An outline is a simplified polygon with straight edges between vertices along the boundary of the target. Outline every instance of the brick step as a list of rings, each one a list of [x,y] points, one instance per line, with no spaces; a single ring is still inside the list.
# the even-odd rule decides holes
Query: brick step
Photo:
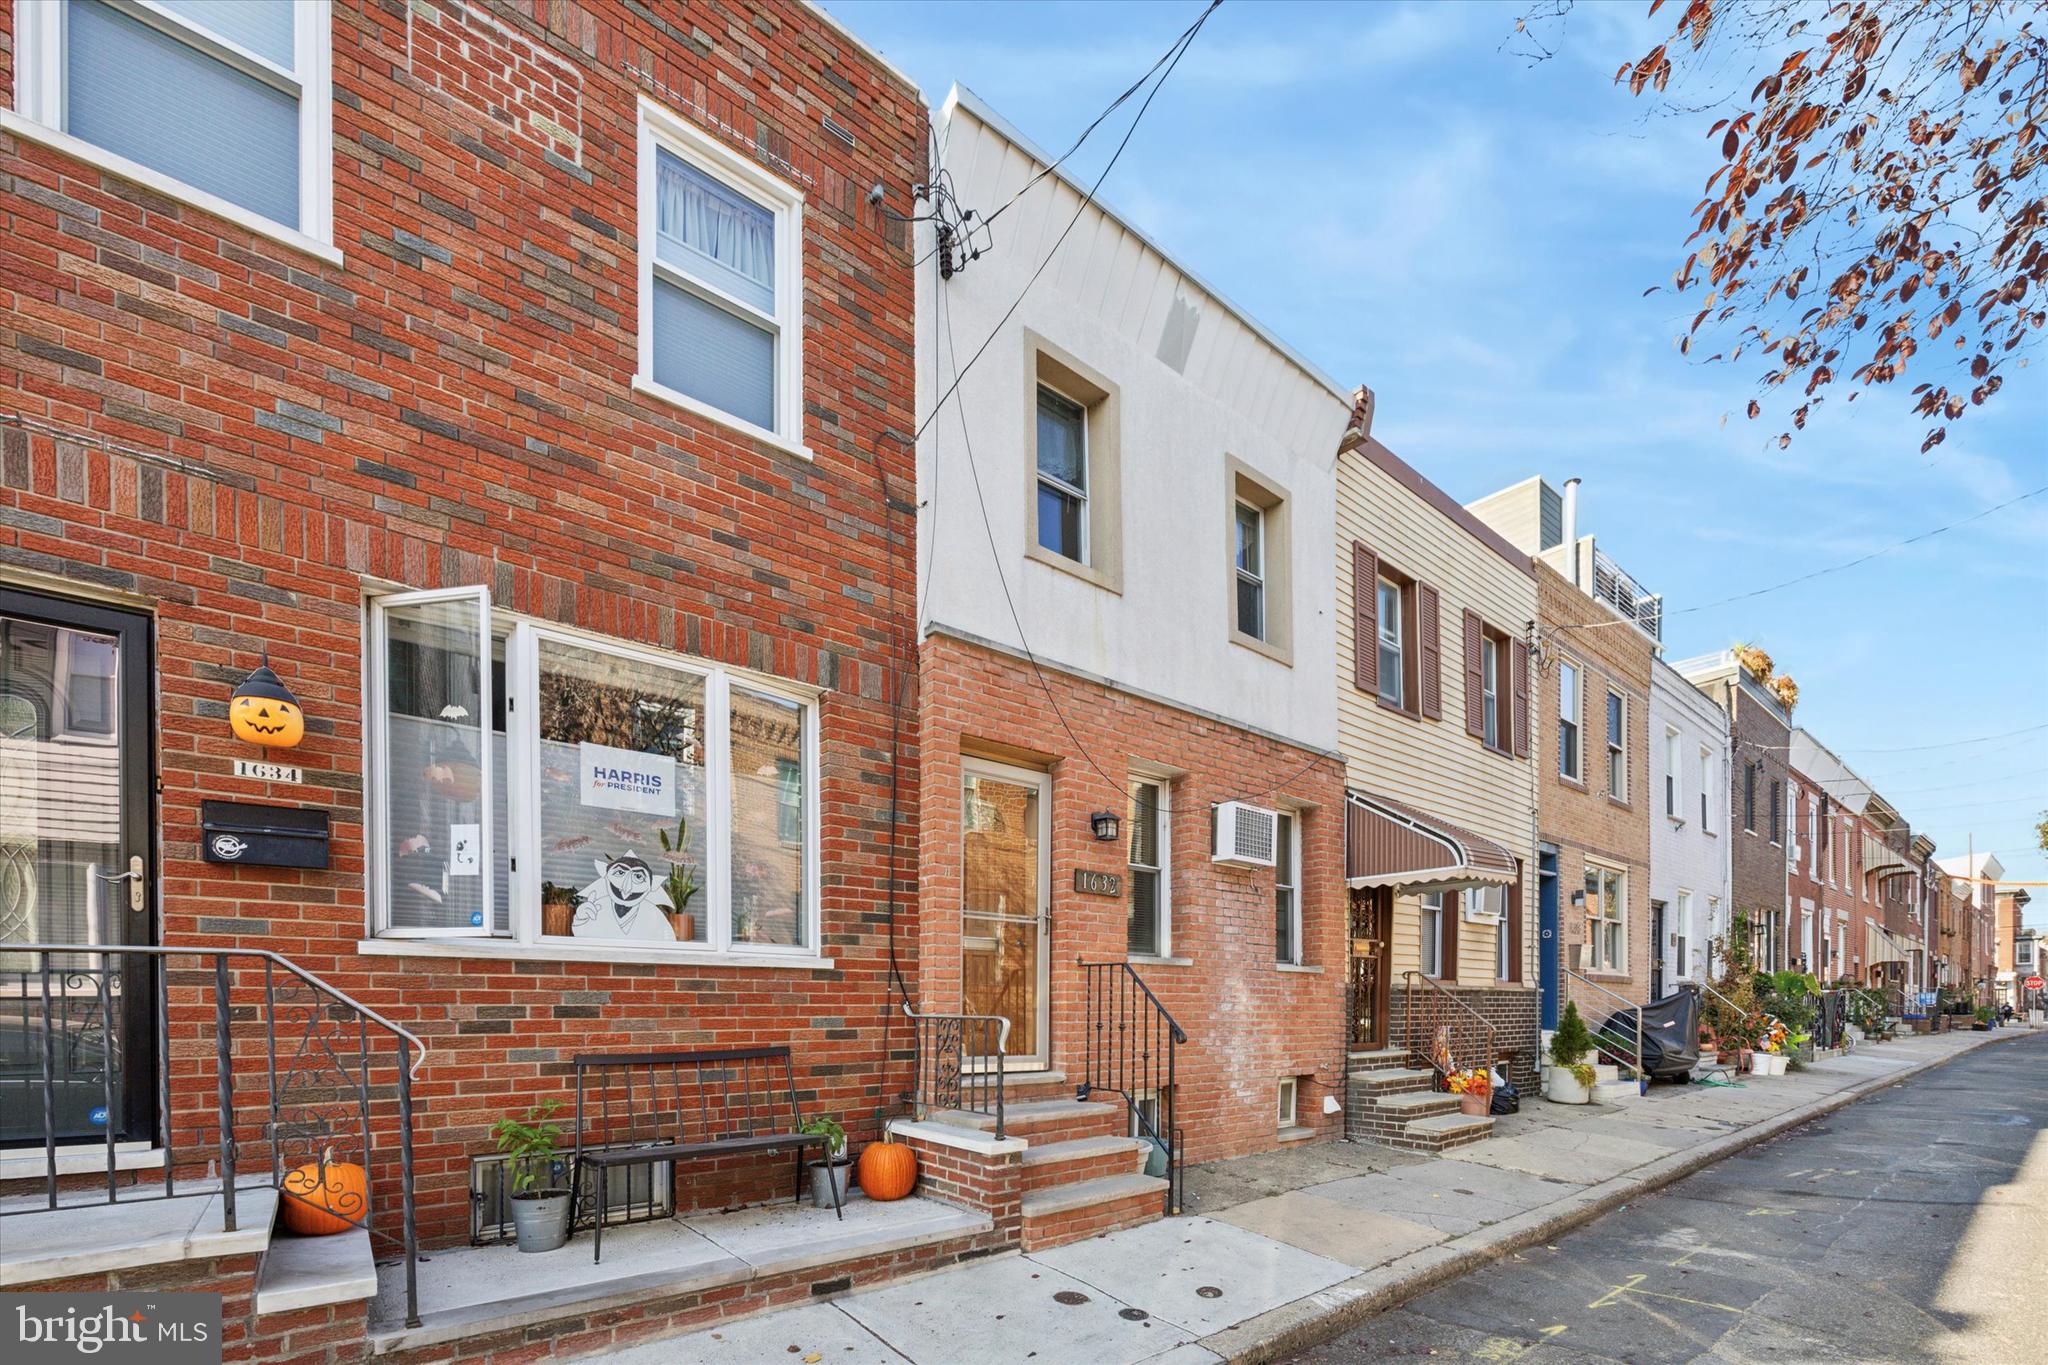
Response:
[[[1042,1143],[1034,1141],[1022,1155],[1023,1189],[1026,1193],[1071,1185],[1105,1176],[1142,1173],[1150,1144],[1138,1138],[1115,1136],[1096,1136]]]
[[[1408,1051],[1404,1048],[1384,1048],[1367,1051],[1353,1051],[1347,1054],[1347,1069],[1354,1076],[1364,1072],[1394,1068],[1405,1068],[1408,1063]]]
[[[1353,1073],[1347,1078],[1347,1090],[1368,1099],[1392,1094],[1427,1089],[1432,1084],[1435,1074],[1432,1069],[1400,1067]]]
[[[1066,1098],[1007,1103],[1005,1111],[1005,1135],[1050,1142],[1093,1136],[1121,1136],[1127,1124],[1126,1109],[1122,1103],[1084,1102]],[[937,1110],[927,1116],[931,1121],[988,1132],[994,1131],[994,1117],[957,1110]]]
[[[1415,1091],[1382,1096],[1374,1100],[1374,1105],[1380,1113],[1405,1121],[1459,1112],[1461,1101],[1457,1095],[1427,1091]]]
[[[1024,1194],[1021,1200],[1022,1246],[1026,1252],[1054,1247],[1104,1233],[1156,1221],[1163,1216],[1167,1180],[1138,1174],[1126,1174],[1098,1178]]]
[[[1491,1135],[1494,1122],[1492,1116],[1468,1116],[1457,1112],[1412,1120],[1406,1124],[1401,1132],[1377,1139],[1385,1145],[1410,1150],[1436,1153],[1482,1140]]]

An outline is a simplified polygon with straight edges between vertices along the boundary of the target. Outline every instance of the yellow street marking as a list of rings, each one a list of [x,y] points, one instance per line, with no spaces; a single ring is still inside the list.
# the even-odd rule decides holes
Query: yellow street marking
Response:
[[[1750,1209],[1745,1216],[1749,1217],[1766,1216],[1795,1216],[1795,1210],[1764,1208]]]
[[[1559,1324],[1541,1329],[1541,1335],[1548,1337],[1554,1337],[1568,1330],[1568,1326],[1563,1324]]]
[[[1670,1300],[1694,1306],[1716,1309],[1742,1315],[1746,1310],[1721,1303],[1694,1299],[1666,1292],[1644,1289],[1640,1287],[1648,1275],[1636,1274],[1627,1277],[1627,1283],[1611,1287],[1609,1292],[1588,1305],[1589,1309],[1596,1309],[1617,1303],[1626,1295],[1634,1294]]]
[[[1493,1336],[1472,1352],[1472,1359],[1479,1360],[1505,1362],[1518,1361],[1527,1351],[1528,1347],[1522,1342]]]

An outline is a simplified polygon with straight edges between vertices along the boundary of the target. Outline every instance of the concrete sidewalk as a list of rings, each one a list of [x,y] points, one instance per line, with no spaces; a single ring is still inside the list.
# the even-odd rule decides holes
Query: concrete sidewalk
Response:
[[[2041,1054],[2046,1029],[1918,1035],[1860,1049],[1781,1078],[1747,1079],[1740,1087],[1662,1087],[1620,1106],[1557,1106],[1532,1098],[1489,1139],[1433,1158],[1348,1142],[1262,1155],[1190,1170],[1187,1215],[1042,1252],[1006,1256],[608,1354],[636,1365],[785,1360],[885,1365],[1042,1361],[1197,1363],[1273,1359],[1521,1248],[1538,1244],[1719,1159],[1979,1046],[2015,1040]]]

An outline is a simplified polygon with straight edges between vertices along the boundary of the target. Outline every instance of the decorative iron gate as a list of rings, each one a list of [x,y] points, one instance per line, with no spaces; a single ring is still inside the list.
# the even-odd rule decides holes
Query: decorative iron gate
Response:
[[[1379,889],[1367,888],[1350,891],[1350,1047],[1354,1050],[1372,1050],[1386,1046],[1387,956],[1390,932],[1391,895]]]

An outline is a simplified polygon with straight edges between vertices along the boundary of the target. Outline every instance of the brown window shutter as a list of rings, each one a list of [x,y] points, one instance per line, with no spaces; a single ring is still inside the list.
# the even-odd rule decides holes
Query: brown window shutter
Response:
[[[1507,888],[1506,901],[1507,930],[1510,947],[1507,980],[1518,984],[1523,978],[1522,897],[1520,875],[1521,865],[1518,859],[1516,867],[1517,879]]]
[[[1357,689],[1372,694],[1377,694],[1379,686],[1378,672],[1377,613],[1378,562],[1376,554],[1360,542],[1355,541],[1352,548],[1354,577],[1354,684]]]
[[[1441,676],[1441,653],[1438,591],[1428,584],[1418,583],[1416,587],[1419,646],[1418,652],[1420,676],[1420,712],[1426,718],[1437,720],[1442,719]]]
[[[1464,705],[1465,728],[1470,735],[1484,738],[1484,689],[1482,647],[1482,629],[1480,619],[1470,608],[1463,611]]]
[[[1511,649],[1512,727],[1512,749],[1516,758],[1527,758],[1530,751],[1530,652],[1527,644],[1520,640],[1513,642]]]
[[[1461,925],[1460,904],[1460,892],[1445,892],[1442,925],[1442,946],[1439,979],[1448,982],[1455,982],[1458,976],[1458,949]]]

